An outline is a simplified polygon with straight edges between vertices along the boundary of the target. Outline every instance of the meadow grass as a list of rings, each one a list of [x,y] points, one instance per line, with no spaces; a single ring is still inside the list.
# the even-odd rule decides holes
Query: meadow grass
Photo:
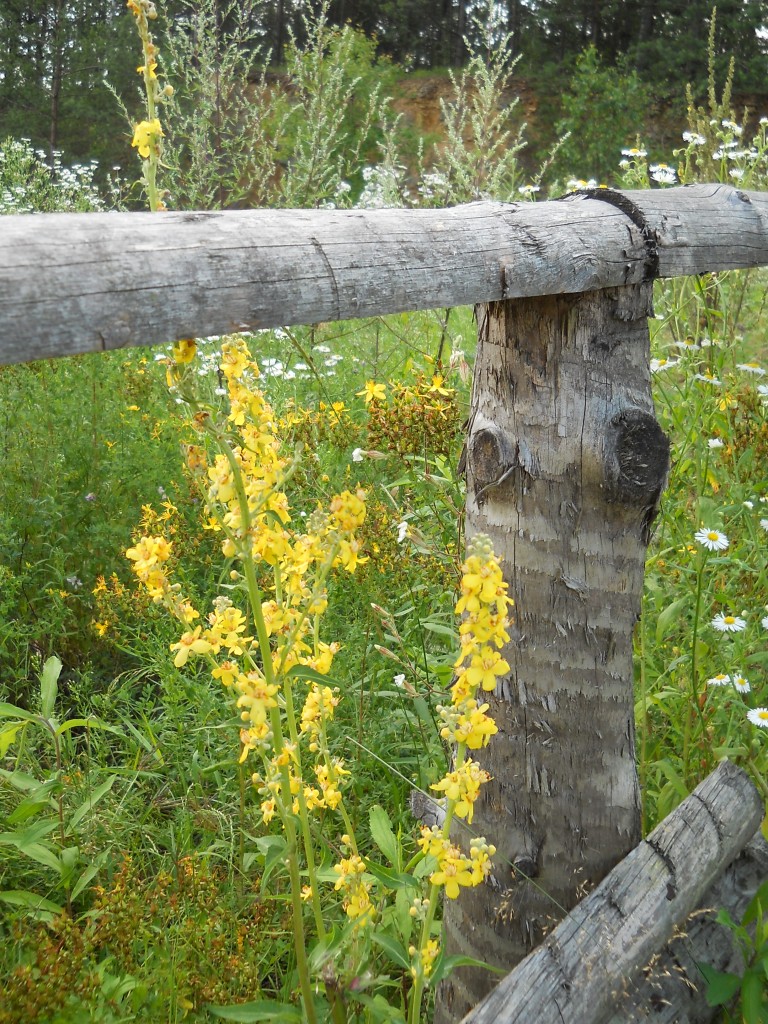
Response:
[[[1,1021],[216,1020],[214,1006],[259,1000],[292,1001],[300,980],[289,886],[280,866],[280,830],[263,820],[262,799],[239,755],[237,712],[226,690],[194,659],[175,665],[179,626],[134,586],[124,552],[146,535],[163,535],[174,544],[174,578],[196,607],[207,609],[227,583],[215,530],[200,528],[201,493],[183,458],[198,440],[178,390],[167,390],[175,358],[171,346],[0,368],[3,443],[0,455],[0,699],[5,710],[0,729],[0,907]],[[318,504],[359,485],[367,492],[361,563],[354,574],[332,570],[322,628],[341,642],[332,671],[343,697],[328,735],[328,754],[346,759],[349,825],[401,864],[416,855],[417,825],[407,807],[412,786],[428,790],[448,769],[448,751],[439,733],[459,642],[455,609],[462,577],[464,483],[457,473],[475,344],[472,310],[456,309],[261,332],[246,336],[285,448],[297,458],[283,485],[296,521],[310,521]],[[636,631],[636,720],[645,830],[659,822],[725,756],[747,768],[766,799],[768,675],[768,476],[766,271],[658,282],[651,330],[657,416],[672,442],[672,471],[648,554],[642,617]],[[620,174],[627,188],[714,177],[764,189],[765,124],[748,144],[739,125],[714,100],[716,109],[691,112],[688,137],[668,165],[649,165],[639,146],[628,151]],[[361,994],[354,1019],[395,1020],[410,986],[408,907],[396,899],[383,916],[383,931],[405,941],[346,961]],[[95,208],[90,179],[55,190],[28,149],[5,146],[36,192],[15,184],[5,193],[7,210]],[[188,374],[212,409],[222,402],[221,339],[207,339]],[[363,203],[377,206],[401,187],[392,164],[359,175]],[[164,201],[151,162],[162,135],[141,136],[144,182],[155,206]],[[433,203],[435,180],[458,188],[459,136],[443,177],[422,180],[421,199]],[[343,931],[344,897],[330,884],[326,896],[330,916]],[[324,844],[317,874],[327,882],[340,849]],[[433,911],[411,902],[423,929],[420,956],[430,936]],[[514,162],[504,168],[504,188],[517,187]],[[494,119],[491,81],[484,123]],[[145,87],[160,90],[144,63]]]

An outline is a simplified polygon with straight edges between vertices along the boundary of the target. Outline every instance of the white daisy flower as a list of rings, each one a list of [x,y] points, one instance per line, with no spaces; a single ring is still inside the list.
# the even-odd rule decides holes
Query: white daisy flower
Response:
[[[650,368],[651,372],[658,372],[672,368],[678,365],[679,360],[664,358],[655,359],[655,358],[650,360]]]
[[[650,165],[649,169],[650,177],[657,182],[663,184],[674,184],[677,180],[677,176],[675,170],[664,163],[654,165]]]
[[[717,530],[709,529],[703,527],[694,534],[695,541],[710,551],[724,551],[729,545],[729,540],[725,534]]]
[[[731,680],[736,690],[741,693],[747,693],[751,691],[751,686],[748,680],[740,674],[735,674]]]
[[[762,529],[767,532],[768,532],[768,519],[760,519],[759,524]]]
[[[703,373],[696,373],[693,378],[716,386],[723,384],[721,380],[709,372]]]
[[[760,728],[768,728],[768,708],[762,707],[757,707],[759,708],[750,709],[747,713],[748,720]]]
[[[745,363],[737,364],[737,369],[759,376],[764,376],[766,372],[757,362]]]
[[[359,448],[354,449],[352,455],[352,462],[363,462],[364,453],[362,449],[358,447]]]
[[[722,673],[720,673],[707,680],[707,687],[723,687],[729,685],[731,681],[730,675]]]
[[[720,632],[734,633],[743,631],[746,627],[746,622],[744,618],[720,612],[714,616],[711,622],[712,627]]]
[[[707,441],[709,449],[719,449],[724,447],[724,441],[719,438],[712,438]]]

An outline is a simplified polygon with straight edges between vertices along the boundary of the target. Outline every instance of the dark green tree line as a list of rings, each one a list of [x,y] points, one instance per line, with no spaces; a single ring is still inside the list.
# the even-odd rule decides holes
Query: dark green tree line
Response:
[[[106,87],[107,81],[130,107],[136,92],[133,28],[123,0],[0,0],[0,136],[28,137],[42,150],[64,149],[66,160],[98,159],[103,165],[129,157],[128,130],[118,105]],[[701,90],[706,80],[707,42],[712,0],[555,0],[499,0],[490,7],[498,35],[520,59],[516,72],[531,79],[536,89],[556,105],[581,53],[590,46],[603,65],[636,72],[656,96],[681,95],[686,81]],[[375,42],[378,53],[409,69],[463,66],[467,57],[465,39],[482,33],[475,21],[490,11],[486,0],[328,0],[328,20],[336,25],[352,24]],[[737,57],[734,94],[765,95],[768,78],[768,40],[761,27],[766,19],[762,0],[719,0],[717,17],[716,64],[723,77],[731,54]],[[307,10],[318,6],[305,0],[265,0],[253,6],[251,37],[276,71],[284,67],[291,45],[305,42]],[[182,30],[189,13],[185,0],[159,0],[158,37],[162,40],[164,24]],[[227,19],[223,16],[215,31],[227,34]]]

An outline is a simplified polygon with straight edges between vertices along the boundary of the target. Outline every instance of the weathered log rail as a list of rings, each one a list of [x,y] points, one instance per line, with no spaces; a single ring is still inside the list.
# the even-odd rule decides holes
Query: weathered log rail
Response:
[[[765,809],[757,791],[744,772],[725,761],[594,889],[521,964],[505,977],[483,1002],[466,1016],[461,1024],[605,1024],[651,1019],[672,1022],[710,1019],[701,1005],[695,1018],[681,1014],[681,999],[693,1003],[704,987],[701,975],[692,968],[689,975],[667,962],[653,962],[666,943],[700,905],[711,885],[742,852],[762,821]],[[673,987],[672,1016],[663,1016],[665,999],[659,998],[667,975]],[[759,862],[758,872],[768,866],[765,843],[757,837],[753,858]],[[650,969],[639,985],[635,985],[639,973],[650,964]]]
[[[483,202],[447,210],[259,211],[17,215],[0,219],[0,364],[292,324],[312,323],[549,294],[569,294],[638,283],[653,277],[670,277],[768,264],[768,196],[716,184],[664,190],[580,193],[557,202],[506,205]]]
[[[500,731],[478,758],[493,776],[476,805],[474,827],[498,847],[493,881],[446,903],[448,950],[520,968],[487,999],[488,973],[460,969],[439,993],[436,1021],[447,1024],[474,1007],[472,1021],[547,1020],[526,1001],[537,987],[549,991],[556,1021],[608,1024],[606,990],[590,990],[583,966],[608,971],[611,986],[619,985],[621,970],[643,966],[737,848],[701,824],[708,851],[690,866],[691,847],[677,842],[692,821],[688,802],[645,843],[640,842],[639,790],[634,761],[631,631],[640,609],[645,548],[667,468],[668,444],[652,414],[648,324],[653,279],[768,265],[768,195],[716,184],[647,192],[597,190],[542,204],[478,203],[445,211],[261,211],[206,213],[42,215],[0,218],[0,364],[287,325],[339,320],[475,303],[479,333],[472,406],[466,444],[467,534],[490,534],[516,604],[513,640],[503,654],[511,666],[490,701]],[[754,794],[726,768],[712,778],[742,789],[726,810],[742,845],[754,829]],[[553,906],[565,912],[607,875],[607,881],[553,933]],[[564,939],[557,955],[574,970],[571,976],[551,974],[553,942]],[[680,855],[696,881],[667,877]],[[618,975],[609,934],[626,943]],[[647,942],[634,931],[650,914],[656,929]],[[573,993],[571,1012],[554,994],[565,983]],[[617,896],[637,904],[626,916]],[[514,1017],[508,992],[523,1009]],[[524,958],[543,939],[540,954]]]

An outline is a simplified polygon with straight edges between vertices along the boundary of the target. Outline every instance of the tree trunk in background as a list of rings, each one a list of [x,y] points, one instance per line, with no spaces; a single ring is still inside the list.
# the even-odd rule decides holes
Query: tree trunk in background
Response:
[[[581,294],[516,300],[477,307],[479,341],[467,446],[467,535],[489,534],[515,601],[512,641],[505,653],[512,672],[498,686],[490,708],[500,731],[477,759],[493,775],[476,804],[472,833],[483,835],[497,847],[492,879],[445,905],[446,951],[467,954],[509,970],[640,840],[640,802],[634,754],[632,636],[640,608],[645,552],[653,517],[668,469],[669,445],[654,417],[650,386],[648,317],[651,304],[651,284]],[[437,1023],[459,1020],[499,980],[486,971],[463,968],[451,975],[438,994]],[[467,843],[460,822],[454,839]]]

